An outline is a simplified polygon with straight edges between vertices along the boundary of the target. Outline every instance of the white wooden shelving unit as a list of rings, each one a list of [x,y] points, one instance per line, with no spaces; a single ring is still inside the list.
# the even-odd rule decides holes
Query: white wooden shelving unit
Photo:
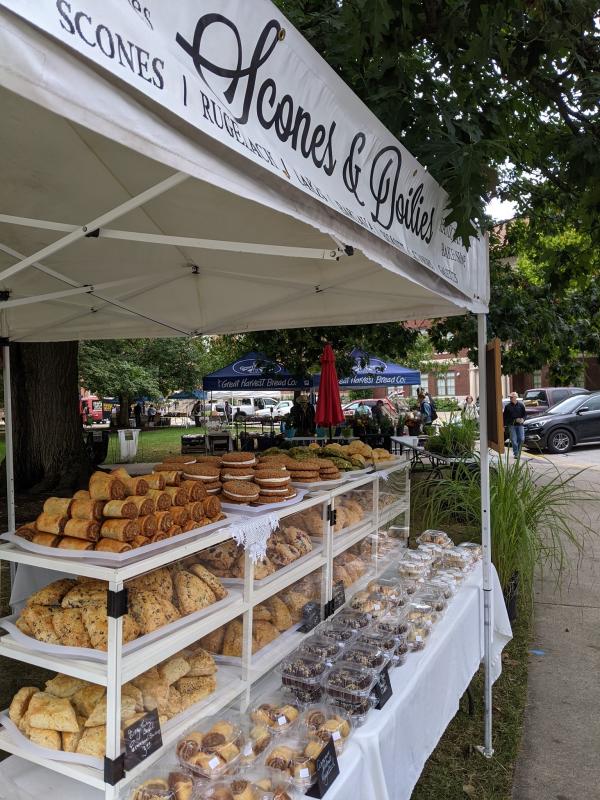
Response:
[[[322,520],[322,543],[309,555],[279,571],[265,581],[254,581],[252,564],[246,554],[245,578],[236,589],[239,596],[213,613],[164,633],[160,638],[126,654],[121,653],[121,617],[109,617],[109,643],[106,662],[96,662],[45,654],[16,641],[9,633],[0,637],[0,655],[107,686],[107,757],[105,771],[54,760],[35,757],[11,740],[6,731],[0,727],[0,749],[52,771],[74,779],[104,794],[105,800],[113,800],[126,794],[127,788],[151,764],[169,751],[180,736],[205,716],[212,715],[237,700],[243,708],[249,701],[252,685],[270,671],[284,657],[298,646],[305,634],[295,631],[283,635],[266,648],[252,655],[252,609],[258,604],[313,572],[320,571],[321,595],[319,599],[323,610],[333,594],[333,559],[367,537],[372,539],[372,567],[368,577],[378,574],[388,565],[379,545],[380,537],[394,521],[406,529],[409,524],[409,462],[398,460],[388,469],[349,480],[329,491],[318,490],[295,505],[275,511],[279,519],[313,508],[320,511]],[[109,776],[118,766],[121,752],[120,691],[121,685],[240,615],[244,621],[243,650],[239,666],[219,666],[217,690],[209,697],[168,722],[163,732],[163,747],[148,759],[113,783]],[[110,592],[120,593],[128,579],[176,562],[231,538],[228,520],[223,527],[205,534],[199,528],[197,537],[180,545],[175,540],[171,548],[123,566],[101,566],[53,555],[39,555],[21,549],[14,543],[0,544],[0,559],[52,571],[102,579],[108,582]],[[371,493],[372,507],[358,525],[333,533],[336,506],[354,492]]]

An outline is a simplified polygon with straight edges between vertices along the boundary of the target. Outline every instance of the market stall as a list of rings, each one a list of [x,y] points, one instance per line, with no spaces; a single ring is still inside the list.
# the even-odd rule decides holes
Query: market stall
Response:
[[[420,372],[373,356],[356,349],[352,353],[355,363],[351,376],[339,378],[339,386],[345,389],[355,388],[394,387],[408,385],[419,386],[421,382]],[[313,377],[314,385],[318,387],[320,383],[320,373]]]
[[[488,293],[487,242],[474,239],[468,252],[443,224],[446,194],[296,32],[278,10],[265,0],[248,5],[233,0],[141,4],[0,1],[0,308],[3,338],[10,535],[14,532],[9,342],[61,341],[80,338],[179,336],[307,326],[361,324],[473,312],[479,314],[480,352],[484,352]],[[135,787],[149,765],[158,758],[172,758],[186,732],[204,726],[237,698],[245,709],[254,699],[255,686],[308,636],[292,626],[310,625],[360,588],[360,580],[380,578],[382,546],[386,567],[400,562],[397,530],[406,530],[408,513],[406,463],[349,477],[329,490],[301,488],[340,471],[310,457],[292,463],[285,500],[272,501],[282,476],[263,475],[263,485],[253,483],[254,466],[233,458],[212,471],[201,464],[157,471],[175,474],[153,499],[170,507],[143,515],[166,528],[169,511],[208,501],[216,489],[235,506],[213,520],[214,503],[201,505],[172,522],[156,542],[140,541],[133,549],[126,537],[148,540],[137,528],[144,498],[138,484],[90,486],[84,512],[100,519],[72,516],[74,505],[32,523],[31,539],[0,545],[0,557],[31,568],[106,582],[96,589],[75,578],[29,598],[28,611],[0,638],[0,653],[23,662],[54,667],[61,676],[42,692],[26,692],[14,704],[17,730],[33,749],[3,729],[1,747],[43,769],[34,794],[47,791],[52,771],[74,779],[111,799],[148,797]],[[491,756],[492,594],[486,449],[482,450],[484,652],[487,668],[485,754]],[[227,726],[205,730],[219,752],[195,752],[201,771],[240,755]],[[181,491],[178,481],[209,484],[202,502]],[[72,618],[85,624],[74,641],[53,619]],[[260,557],[269,540],[281,564],[267,573]],[[160,785],[169,798],[189,796],[187,777],[176,788]],[[93,536],[92,547],[71,545],[81,556],[70,556],[65,540]],[[485,362],[482,362],[480,406],[485,409]],[[10,758],[2,767],[17,780]]]

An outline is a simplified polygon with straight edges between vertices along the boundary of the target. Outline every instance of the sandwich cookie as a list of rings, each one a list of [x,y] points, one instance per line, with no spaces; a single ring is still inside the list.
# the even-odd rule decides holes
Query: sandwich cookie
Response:
[[[219,467],[208,463],[199,463],[191,465],[186,465],[183,472],[185,480],[199,480],[206,483],[213,483],[219,480],[220,476],[220,471]]]
[[[229,468],[233,467],[234,469],[252,467],[256,464],[256,458],[252,453],[246,452],[231,452],[224,454],[221,458],[221,466]]]
[[[226,500],[232,500],[233,502],[248,503],[256,501],[259,496],[259,487],[251,481],[240,481],[234,480],[225,482],[222,487],[224,496]]]

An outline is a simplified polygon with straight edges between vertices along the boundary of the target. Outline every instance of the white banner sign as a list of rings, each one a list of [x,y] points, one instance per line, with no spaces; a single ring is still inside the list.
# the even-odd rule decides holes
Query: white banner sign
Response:
[[[0,0],[0,4],[16,13],[208,135],[279,176],[423,264],[468,297],[487,302],[485,281],[480,278],[487,268],[484,241],[474,241],[468,252],[452,240],[452,231],[442,226],[447,194],[405,148],[396,140],[268,0]]]

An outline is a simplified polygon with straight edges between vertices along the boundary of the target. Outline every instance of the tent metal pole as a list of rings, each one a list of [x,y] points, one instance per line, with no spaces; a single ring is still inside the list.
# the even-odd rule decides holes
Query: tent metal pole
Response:
[[[0,281],[4,281],[11,276],[20,272],[34,263],[62,250],[72,244],[93,234],[106,224],[124,215],[177,186],[190,177],[183,172],[178,172],[92,220],[85,225],[80,226],[68,234],[17,263],[0,272]]]
[[[4,399],[5,423],[5,455],[7,502],[8,532],[14,533],[16,527],[15,516],[14,481],[14,460],[11,385],[10,356],[10,345],[4,344],[2,349],[3,351],[3,377]]]
[[[481,480],[481,508],[483,563],[484,634],[484,671],[485,675],[484,686],[484,745],[481,751],[486,758],[493,757],[492,736],[493,711],[492,706],[492,682],[491,663],[492,641],[491,607],[492,603],[490,492],[490,485],[487,410],[486,349],[487,340],[486,325],[487,319],[485,314],[477,314],[478,330],[479,399],[480,403],[480,458]]]

